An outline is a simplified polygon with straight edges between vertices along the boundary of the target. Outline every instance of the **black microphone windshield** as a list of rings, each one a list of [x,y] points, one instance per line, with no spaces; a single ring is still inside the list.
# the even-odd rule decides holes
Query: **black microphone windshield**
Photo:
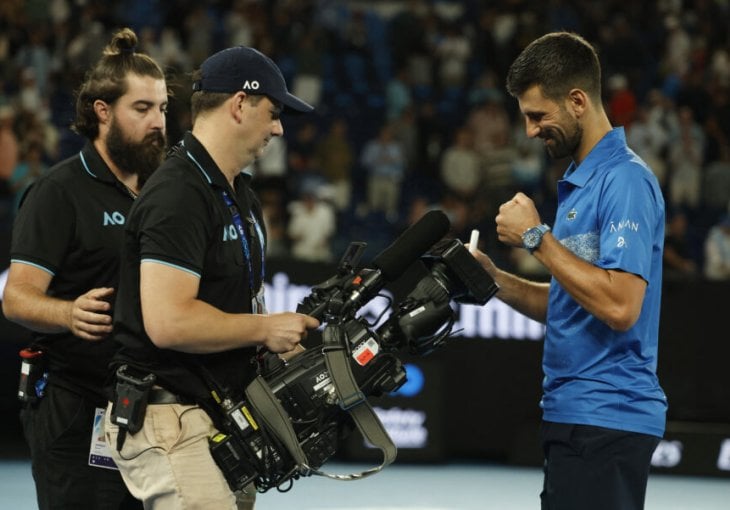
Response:
[[[384,278],[389,281],[394,281],[404,273],[407,268],[447,234],[450,227],[450,223],[446,215],[441,210],[430,210],[420,220],[406,230],[389,246],[373,260],[373,265],[380,270]]]

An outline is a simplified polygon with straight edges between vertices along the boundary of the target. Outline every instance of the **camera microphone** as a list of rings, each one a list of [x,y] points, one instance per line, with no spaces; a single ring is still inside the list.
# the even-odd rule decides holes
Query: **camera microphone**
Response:
[[[372,265],[376,268],[363,276],[358,275],[354,282],[357,286],[348,299],[345,308],[349,309],[353,306],[358,307],[365,301],[381,290],[385,283],[394,281],[402,275],[409,267],[447,234],[450,228],[450,223],[447,216],[440,210],[430,210],[420,220],[406,230],[390,245],[374,258]]]
[[[392,281],[400,277],[407,268],[447,234],[451,225],[447,217],[441,210],[430,210],[421,219],[405,231],[388,247],[373,260],[373,264],[382,274],[387,281]]]

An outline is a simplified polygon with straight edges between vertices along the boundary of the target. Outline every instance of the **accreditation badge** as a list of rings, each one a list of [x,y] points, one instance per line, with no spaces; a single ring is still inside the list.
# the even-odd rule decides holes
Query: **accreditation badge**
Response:
[[[257,314],[266,314],[267,312],[264,295],[265,291],[263,283],[260,288],[252,300],[252,313]]]
[[[91,440],[88,465],[108,469],[119,470],[112,457],[107,443],[105,438],[104,429],[104,420],[106,408],[96,408],[92,429]]]

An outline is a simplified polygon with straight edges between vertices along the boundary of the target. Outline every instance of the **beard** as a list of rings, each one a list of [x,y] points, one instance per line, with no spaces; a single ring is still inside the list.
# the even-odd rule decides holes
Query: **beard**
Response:
[[[544,134],[543,139],[552,141],[551,144],[544,144],[549,155],[554,159],[560,159],[573,156],[577,150],[581,142],[583,134],[583,128],[577,120],[572,119],[565,129],[558,129],[554,127],[549,127]]]
[[[142,141],[138,142],[130,141],[125,135],[115,118],[112,122],[106,140],[106,144],[109,156],[118,167],[125,172],[136,174],[138,178],[138,187],[141,188],[151,175],[163,161],[166,150],[166,140],[161,131],[155,131],[146,135]]]

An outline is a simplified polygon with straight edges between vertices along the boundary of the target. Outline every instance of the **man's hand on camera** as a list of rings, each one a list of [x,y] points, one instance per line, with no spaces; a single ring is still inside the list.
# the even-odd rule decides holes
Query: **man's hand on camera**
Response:
[[[291,312],[283,312],[269,315],[265,317],[266,330],[264,340],[264,346],[270,351],[276,353],[283,353],[291,351],[297,347],[302,340],[306,338],[308,330],[317,328],[320,324],[318,320],[307,315]]]

